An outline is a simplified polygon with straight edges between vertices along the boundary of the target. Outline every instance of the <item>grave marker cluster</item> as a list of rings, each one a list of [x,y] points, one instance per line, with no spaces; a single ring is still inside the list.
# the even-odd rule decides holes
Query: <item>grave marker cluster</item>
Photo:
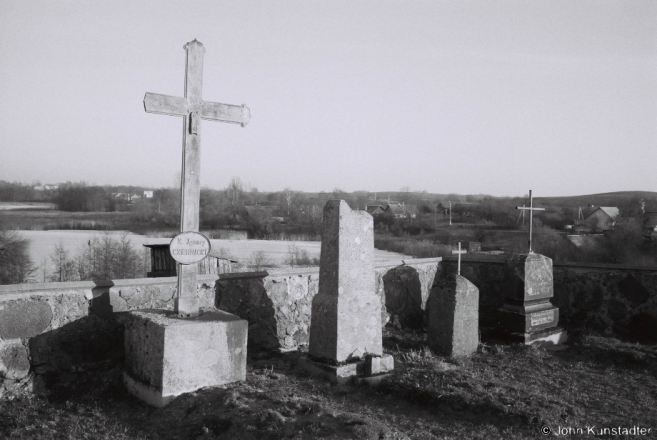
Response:
[[[181,232],[169,245],[172,257],[178,262],[178,287],[174,311],[146,310],[130,312],[125,319],[125,360],[124,383],[131,393],[155,406],[163,406],[176,396],[202,387],[220,385],[245,379],[248,322],[233,315],[216,309],[200,310],[197,294],[197,264],[210,253],[210,241],[199,232],[200,158],[201,119],[246,125],[251,115],[247,107],[208,102],[202,99],[202,71],[204,46],[195,40],[184,45],[187,54],[184,98],[148,93],[143,100],[146,112],[178,116],[183,118],[183,140],[181,206]],[[302,366],[335,382],[345,382],[354,378],[380,378],[394,369],[394,358],[383,353],[382,341],[381,300],[376,291],[373,251],[374,247],[373,217],[365,211],[352,211],[344,200],[331,200],[325,205],[323,215],[319,290],[312,302],[309,349],[309,356],[302,359]],[[530,207],[517,207],[530,212],[529,253],[512,257],[507,261],[506,302],[501,310],[503,329],[508,335],[528,343],[540,340],[560,341],[564,334],[557,326],[559,310],[548,301],[553,296],[551,259],[532,252],[532,212],[543,208],[534,208],[530,192]],[[461,255],[466,252],[459,243],[456,275],[446,275],[433,287],[429,301],[428,345],[444,356],[469,356],[477,350],[479,339],[478,317],[479,295],[477,287],[461,275]]]

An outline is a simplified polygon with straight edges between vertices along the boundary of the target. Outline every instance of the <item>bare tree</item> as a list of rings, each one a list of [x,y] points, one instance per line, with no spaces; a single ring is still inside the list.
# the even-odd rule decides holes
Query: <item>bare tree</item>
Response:
[[[288,187],[287,186],[284,190],[284,195],[287,206],[287,214],[289,217],[290,213],[290,209],[292,201],[293,191]]]
[[[54,252],[49,256],[54,265],[54,271],[52,277],[53,281],[61,282],[74,280],[75,276],[75,261],[70,258],[69,253],[65,248],[62,241],[61,241],[56,244]]]
[[[0,231],[0,284],[19,284],[27,282],[29,278],[33,275],[35,269],[29,257],[29,240],[21,237],[16,231]]]

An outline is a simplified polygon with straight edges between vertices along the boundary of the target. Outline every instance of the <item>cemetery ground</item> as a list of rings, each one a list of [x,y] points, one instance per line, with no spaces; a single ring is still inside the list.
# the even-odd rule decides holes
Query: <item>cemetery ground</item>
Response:
[[[161,410],[148,407],[126,393],[120,382],[120,366],[80,376],[71,382],[75,387],[53,392],[49,397],[24,397],[0,402],[0,438],[19,439],[313,439],[497,439],[547,438],[539,430],[549,428],[553,433],[569,429],[582,429],[584,434],[561,435],[573,438],[587,437],[587,426],[596,430],[640,427],[652,430],[642,438],[655,438],[657,423],[657,346],[634,344],[596,336],[573,334],[566,346],[541,348],[536,346],[504,345],[491,342],[481,344],[477,353],[469,359],[449,360],[432,354],[425,346],[425,333],[403,331],[387,326],[384,332],[384,350],[394,355],[397,362],[395,373],[377,385],[333,386],[297,369],[298,352],[278,353],[249,350],[246,381],[216,388],[209,387],[181,396]]]

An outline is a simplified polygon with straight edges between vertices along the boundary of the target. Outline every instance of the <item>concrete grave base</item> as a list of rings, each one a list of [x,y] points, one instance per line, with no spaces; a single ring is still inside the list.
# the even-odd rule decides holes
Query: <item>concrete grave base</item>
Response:
[[[314,376],[324,378],[332,383],[340,385],[352,382],[356,383],[361,382],[372,383],[380,380],[387,376],[389,372],[394,371],[394,358],[388,354],[384,354],[381,356],[368,356],[363,360],[352,362],[342,365],[331,365],[323,362],[315,361],[307,356],[300,358],[299,363],[299,367]]]
[[[193,318],[180,318],[172,312],[160,310],[143,310],[128,313],[125,319],[125,360],[124,383],[128,391],[136,397],[153,406],[162,407],[178,395],[209,386],[217,386],[246,379],[246,357],[248,322],[231,314],[217,310],[206,311]]]
[[[567,331],[560,327],[554,327],[547,329],[531,333],[523,332],[517,332],[499,331],[498,336],[503,339],[510,342],[519,342],[528,345],[539,343],[554,345],[559,345],[565,343],[568,338]]]
[[[534,305],[520,307],[514,304],[506,304],[500,309],[498,309],[498,315],[503,327],[507,332],[514,333],[534,333],[554,327],[556,327],[559,321],[559,309],[548,302],[544,302]]]

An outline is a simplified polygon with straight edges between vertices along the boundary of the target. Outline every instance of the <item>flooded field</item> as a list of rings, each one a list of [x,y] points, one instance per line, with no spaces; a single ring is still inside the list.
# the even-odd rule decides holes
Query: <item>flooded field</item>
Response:
[[[35,265],[41,267],[45,264],[50,267],[51,263],[50,256],[58,243],[62,243],[72,256],[76,255],[96,237],[101,237],[105,234],[109,234],[118,239],[122,234],[126,234],[133,247],[137,250],[144,249],[143,244],[161,244],[168,243],[171,239],[163,238],[154,238],[122,231],[72,231],[52,230],[50,231],[20,231],[21,236],[30,240],[30,257]],[[266,254],[271,263],[282,266],[291,247],[295,246],[301,251],[305,250],[310,258],[319,258],[321,242],[317,241],[285,241],[263,240],[228,240],[212,239],[211,244],[214,251],[218,251],[230,258],[246,264],[257,252],[262,251]],[[411,257],[402,254],[374,249],[375,264],[400,262],[401,259],[410,259]]]

